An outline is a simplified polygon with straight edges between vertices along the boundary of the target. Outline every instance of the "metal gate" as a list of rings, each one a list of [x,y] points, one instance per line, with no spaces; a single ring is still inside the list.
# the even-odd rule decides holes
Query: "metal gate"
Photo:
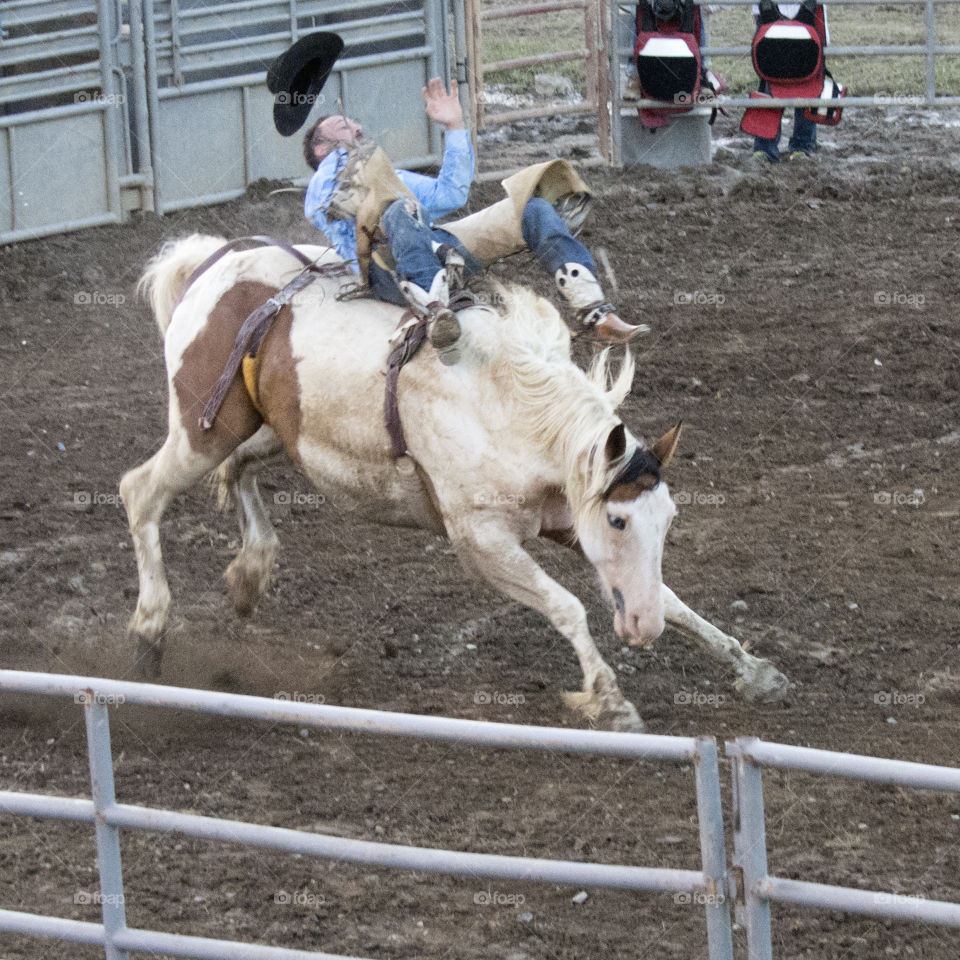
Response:
[[[121,220],[121,176],[129,170],[122,153],[122,96],[117,86],[119,25],[114,4],[108,0],[11,0],[0,5],[2,36],[0,43],[0,242]]]
[[[306,703],[113,680],[0,670],[0,691],[71,697],[85,712],[91,786],[91,799],[0,791],[0,812],[91,823],[95,828],[100,885],[101,924],[0,909],[0,930],[104,946],[106,960],[127,960],[130,951],[145,951],[168,956],[246,960],[357,960],[330,954],[127,928],[119,838],[119,828],[167,832],[351,862],[464,876],[582,885],[639,891],[668,891],[704,906],[709,960],[733,960],[729,903],[725,894],[726,862],[716,740],[712,738],[600,732],[485,722]],[[374,842],[116,803],[107,705],[155,706],[373,734],[399,736],[510,749],[526,749],[661,760],[693,766],[701,856],[700,870],[580,862],[464,852]]]
[[[55,0],[6,0],[0,12],[0,243],[120,220],[132,209],[162,212],[238,197],[258,178],[306,180],[299,136],[281,138],[271,124],[272,97],[265,85],[266,66],[295,40],[317,29],[332,29],[344,37],[345,49],[313,115],[342,109],[360,121],[398,163],[409,168],[439,162],[443,151],[439,132],[425,117],[419,92],[429,76],[451,74],[445,0]]]

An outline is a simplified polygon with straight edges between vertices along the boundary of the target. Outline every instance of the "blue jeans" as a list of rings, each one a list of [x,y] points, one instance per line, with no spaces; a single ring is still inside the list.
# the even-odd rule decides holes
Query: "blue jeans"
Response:
[[[427,291],[442,266],[433,247],[434,243],[452,245],[463,255],[467,279],[483,271],[483,266],[456,237],[441,228],[427,226],[419,204],[414,214],[408,207],[408,201],[397,200],[388,207],[381,220],[396,264],[396,274],[402,280],[409,280]],[[563,263],[577,263],[596,273],[594,261],[584,246],[572,236],[562,219],[550,203],[540,198],[533,198],[527,204],[522,215],[521,230],[525,244],[552,278]],[[392,276],[374,262],[370,267],[370,284],[372,292],[379,298],[402,305],[406,303],[396,286]]]
[[[816,147],[816,124],[805,117],[803,108],[795,108],[793,130],[788,145],[789,152],[799,151],[809,155],[813,153]],[[769,139],[755,137],[754,144],[754,151],[763,151],[772,161],[780,161],[779,148],[780,132],[778,128],[777,137]]]

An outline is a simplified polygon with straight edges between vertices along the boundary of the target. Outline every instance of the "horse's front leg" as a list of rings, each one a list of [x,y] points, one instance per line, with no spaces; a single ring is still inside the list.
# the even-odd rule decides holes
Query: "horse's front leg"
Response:
[[[665,620],[685,635],[695,640],[720,661],[733,667],[738,676],[735,687],[749,702],[771,703],[779,701],[786,695],[789,685],[787,677],[774,667],[769,660],[757,658],[746,652],[735,638],[724,633],[697,614],[679,599],[670,588],[662,584]]]
[[[524,549],[513,533],[492,524],[485,524],[482,530],[471,529],[451,537],[464,566],[483,577],[508,596],[543,614],[571,643],[578,657],[584,678],[582,691],[563,695],[567,706],[580,712],[596,725],[615,730],[640,732],[645,728],[633,704],[625,699],[618,686],[615,673],[603,659],[590,634],[584,606],[576,597],[550,578]]]

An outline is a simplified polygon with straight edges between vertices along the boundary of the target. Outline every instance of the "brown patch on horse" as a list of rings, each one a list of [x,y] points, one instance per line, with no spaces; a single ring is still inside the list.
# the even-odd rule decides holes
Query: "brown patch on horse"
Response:
[[[199,421],[207,401],[226,365],[238,332],[249,314],[277,292],[277,287],[251,281],[242,281],[224,293],[210,313],[204,326],[183,353],[181,365],[173,379],[180,410],[181,421],[192,448],[221,461],[261,426],[263,419],[254,407],[239,372],[231,383],[221,408],[210,429],[202,430]]]
[[[619,502],[635,500],[644,492],[654,489],[659,481],[659,477],[651,473],[644,473],[632,481],[616,485],[610,491],[607,497],[608,502]]]
[[[257,388],[259,405],[267,421],[279,438],[290,456],[298,461],[297,444],[301,422],[300,389],[295,360],[292,350],[291,333],[293,318],[291,306],[287,305],[280,310],[262,343],[258,354],[260,361]]]

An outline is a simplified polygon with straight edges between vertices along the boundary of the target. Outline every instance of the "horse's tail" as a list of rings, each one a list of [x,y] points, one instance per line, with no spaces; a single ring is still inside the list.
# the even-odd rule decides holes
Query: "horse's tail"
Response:
[[[159,252],[149,261],[137,285],[137,292],[140,297],[149,301],[161,333],[165,335],[173,312],[191,274],[204,260],[226,242],[223,238],[200,234],[193,234],[189,236],[165,242]]]

